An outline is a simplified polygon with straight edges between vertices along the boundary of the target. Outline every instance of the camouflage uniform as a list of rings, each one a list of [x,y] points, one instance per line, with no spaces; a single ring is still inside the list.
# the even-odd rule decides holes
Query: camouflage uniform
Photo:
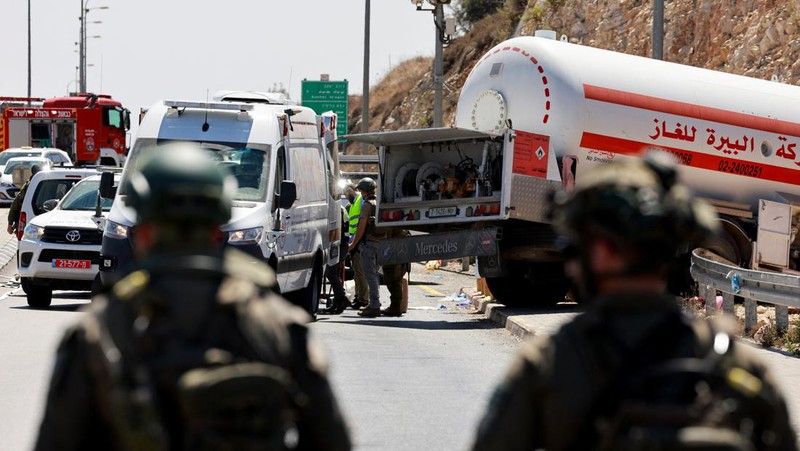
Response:
[[[551,220],[560,237],[566,268],[576,285],[579,298],[588,308],[553,335],[527,343],[493,396],[474,443],[474,450],[561,449],[611,449],[619,444],[627,449],[667,449],[689,446],[688,439],[727,445],[764,450],[793,450],[798,448],[785,403],[768,371],[751,350],[731,338],[736,335],[736,325],[723,318],[705,321],[684,315],[676,298],[665,294],[669,271],[679,251],[706,243],[720,227],[713,209],[678,183],[677,165],[661,152],[638,158],[622,159],[587,172],[570,192],[559,192],[553,197]],[[662,371],[657,383],[644,377]],[[662,411],[648,417],[646,407]],[[680,373],[691,362],[691,370]]]
[[[548,338],[538,338],[526,343],[492,398],[487,412],[480,425],[473,450],[592,449],[588,415],[592,405],[610,385],[609,379],[614,375],[631,348],[656,328],[680,315],[681,319],[674,322],[675,330],[655,342],[664,345],[644,351],[665,357],[705,355],[712,342],[711,330],[704,321],[681,315],[678,303],[672,296],[614,296],[594,300],[588,310]],[[779,394],[773,379],[751,349],[734,342],[732,354],[737,365],[763,381],[762,395],[768,402],[770,408],[761,411],[755,426],[764,440],[758,450],[797,450],[785,402]],[[717,328],[735,334],[735,324],[719,324]]]
[[[299,440],[298,449],[350,449],[348,432],[326,377],[326,367],[317,344],[307,336],[308,314],[265,289],[272,276],[269,268],[254,265],[250,258],[234,250],[227,250],[224,258],[208,256],[189,272],[185,260],[178,256],[158,255],[118,283],[109,293],[94,300],[85,318],[67,332],[59,347],[45,412],[36,446],[36,450],[119,449],[134,449],[138,432],[115,401],[117,385],[124,376],[115,373],[126,364],[115,364],[112,349],[117,348],[125,363],[126,356],[146,354],[149,350],[134,337],[135,320],[146,313],[150,315],[150,328],[165,336],[180,336],[184,339],[202,342],[288,369],[307,401],[301,406],[298,422]],[[182,449],[171,383],[165,383],[160,398],[170,449]],[[170,344],[158,343],[158,350]]]
[[[326,376],[326,367],[317,344],[306,335],[310,316],[271,291],[276,276],[267,265],[233,248],[224,249],[217,228],[229,220],[236,183],[201,150],[186,144],[168,144],[171,148],[155,152],[130,178],[130,191],[125,201],[136,212],[139,222],[132,232],[132,246],[142,262],[106,293],[96,296],[83,320],[68,331],[60,344],[36,450],[277,449],[283,448],[347,450],[351,447],[348,432]]]

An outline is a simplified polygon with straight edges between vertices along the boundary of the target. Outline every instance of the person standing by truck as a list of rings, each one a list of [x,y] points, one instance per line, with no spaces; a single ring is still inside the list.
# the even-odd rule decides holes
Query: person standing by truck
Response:
[[[354,276],[355,293],[352,305],[356,309],[367,306],[369,301],[369,289],[365,275],[361,264],[360,253],[357,246],[351,253],[351,263],[353,268]],[[348,184],[345,188],[345,195],[350,203],[348,212],[349,220],[349,235],[351,243],[355,236],[361,212],[363,198],[361,193],[357,191],[356,186],[352,184]]]
[[[737,326],[726,319],[707,321],[685,315],[675,297],[666,295],[669,267],[679,249],[705,242],[718,225],[713,209],[706,203],[692,197],[686,187],[676,183],[677,173],[673,163],[649,158],[617,161],[585,175],[571,193],[558,193],[552,205],[553,226],[563,236],[567,270],[588,308],[553,335],[526,343],[501,385],[497,388],[479,428],[473,450],[572,449],[722,449],[796,450],[797,445],[785,402],[768,370],[751,350],[732,338]]]
[[[355,235],[349,249],[351,253],[358,250],[361,265],[365,275],[369,289],[369,302],[367,306],[360,309],[358,315],[364,317],[377,317],[381,315],[381,304],[379,296],[380,281],[378,271],[378,241],[387,237],[386,232],[377,230],[375,224],[376,190],[377,185],[374,180],[368,177],[363,177],[355,187],[364,199],[361,206],[360,214]]]

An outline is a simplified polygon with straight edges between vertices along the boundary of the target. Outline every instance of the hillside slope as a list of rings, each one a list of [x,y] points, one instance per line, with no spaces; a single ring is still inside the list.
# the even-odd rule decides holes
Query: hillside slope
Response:
[[[665,0],[664,60],[764,79],[775,77],[782,82],[796,84],[800,81],[800,2],[772,0]],[[452,42],[444,51],[444,125],[452,125],[459,91],[474,64],[492,46],[510,37],[533,34],[536,29],[551,29],[575,43],[642,56],[651,56],[652,0],[508,0],[506,8],[476,23],[468,33]],[[432,126],[432,58],[415,58],[401,64],[373,86],[370,92],[370,117],[369,130],[394,130]],[[348,126],[351,133],[361,132],[361,96],[351,96]],[[361,153],[357,146],[349,145],[346,153]]]

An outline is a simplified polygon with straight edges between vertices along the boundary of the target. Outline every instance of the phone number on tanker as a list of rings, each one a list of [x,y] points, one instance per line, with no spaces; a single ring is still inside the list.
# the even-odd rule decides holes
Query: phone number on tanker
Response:
[[[718,169],[719,171],[752,177],[760,177],[762,172],[762,167],[757,165],[739,162],[732,162],[724,160],[719,162]]]

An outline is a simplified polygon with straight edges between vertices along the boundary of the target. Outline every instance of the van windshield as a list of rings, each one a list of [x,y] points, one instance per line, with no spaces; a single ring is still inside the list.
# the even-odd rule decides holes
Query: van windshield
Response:
[[[266,197],[269,178],[270,156],[270,146],[261,144],[247,144],[203,142],[198,144],[207,152],[208,157],[234,175],[238,183],[238,189],[234,200],[251,201],[264,201]],[[151,139],[138,138],[126,161],[126,170],[119,189],[122,196],[128,194],[129,187],[126,180],[132,170],[136,170],[143,162],[147,160],[144,156],[162,146],[176,141],[158,141],[158,143]]]
[[[73,187],[63,198],[59,206],[60,210],[69,210],[88,211],[95,210],[98,196],[98,192],[100,181],[99,179],[85,179]],[[101,205],[102,211],[109,212],[114,199],[109,199],[101,198]]]

